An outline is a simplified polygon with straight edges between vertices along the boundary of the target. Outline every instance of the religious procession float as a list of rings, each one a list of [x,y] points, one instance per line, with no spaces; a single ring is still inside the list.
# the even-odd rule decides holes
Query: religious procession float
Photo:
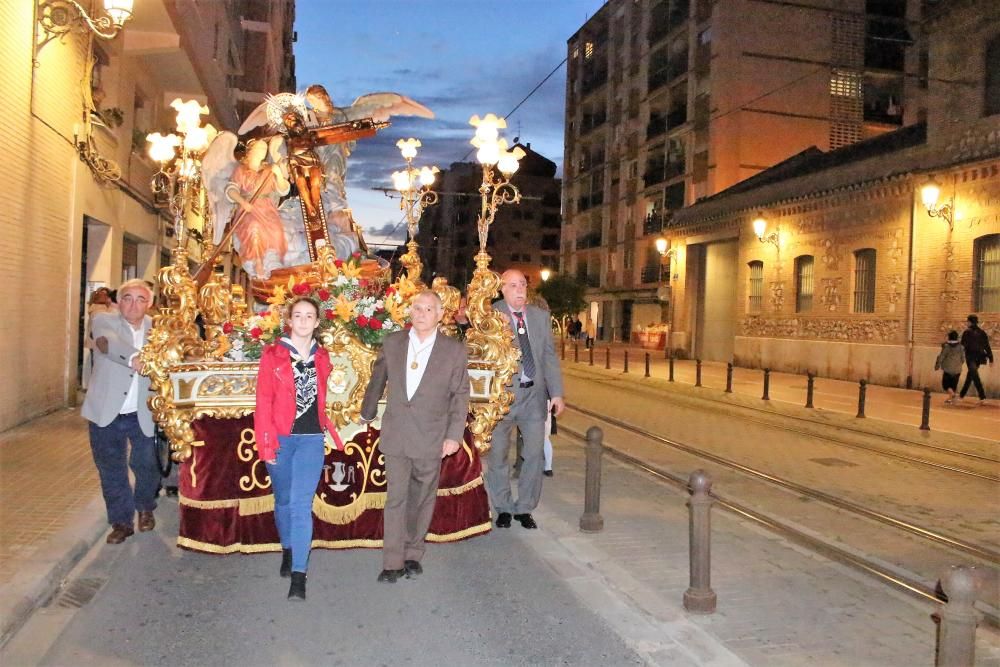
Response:
[[[357,141],[377,134],[393,115],[434,116],[427,108],[399,94],[383,93],[362,96],[349,107],[335,107],[323,86],[312,85],[305,92],[271,95],[236,132],[217,132],[201,120],[210,111],[196,102],[176,102],[178,134],[149,136],[151,156],[162,165],[152,187],[170,209],[178,242],[169,264],[158,273],[160,307],[142,357],[152,382],[151,410],[179,465],[180,547],[212,553],[277,551],[281,548],[272,515],[274,502],[267,470],[256,454],[253,425],[257,365],[263,346],[283,335],[283,305],[292,295],[310,295],[321,304],[322,324],[318,337],[333,361],[325,408],[344,448],[327,447],[322,476],[313,500],[314,548],[380,547],[386,483],[378,424],[359,424],[360,405],[383,337],[407,326],[410,299],[425,288],[415,232],[423,209],[437,202],[433,169],[412,164],[421,143],[413,138],[397,142],[406,166],[392,175],[410,235],[398,275],[369,249],[347,203],[344,181],[348,158]],[[499,133],[505,122],[491,114],[471,119],[483,173],[475,274],[468,290],[466,346],[469,354],[472,397],[463,445],[458,454],[442,459],[441,482],[428,540],[451,542],[490,531],[491,521],[479,456],[489,448],[492,428],[511,405],[510,383],[519,355],[503,318],[490,307],[500,285],[486,252],[487,232],[499,205],[519,202],[520,194],[510,180],[523,153],[509,150]],[[461,294],[438,277],[431,286],[446,306],[441,333],[459,336],[454,317]],[[234,284],[220,267],[229,252],[250,277],[249,289]],[[192,239],[187,223],[194,214],[205,220],[201,239]],[[201,243],[201,265],[190,262],[190,243]]]

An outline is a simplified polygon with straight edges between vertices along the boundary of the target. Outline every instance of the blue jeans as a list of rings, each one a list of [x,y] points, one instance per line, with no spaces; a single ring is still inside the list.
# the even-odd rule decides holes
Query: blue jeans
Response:
[[[306,573],[313,532],[312,503],[321,474],[324,460],[324,436],[320,434],[293,434],[279,437],[279,450],[274,464],[266,464],[270,475],[275,502],[274,516],[282,547],[292,551],[292,571]]]
[[[109,523],[132,525],[135,511],[151,511],[155,509],[160,475],[157,464],[153,437],[147,436],[142,432],[136,413],[118,415],[108,426],[101,427],[92,422],[89,423],[90,442],[93,456],[99,475]],[[135,475],[135,490],[131,487],[128,475],[129,466]],[[129,440],[131,444],[131,453],[127,452]]]

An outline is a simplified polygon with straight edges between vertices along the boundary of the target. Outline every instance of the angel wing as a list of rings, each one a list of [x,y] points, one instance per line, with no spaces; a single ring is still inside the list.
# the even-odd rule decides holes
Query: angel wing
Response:
[[[234,204],[225,196],[225,190],[238,163],[233,154],[238,142],[237,136],[228,130],[219,133],[209,146],[202,160],[203,181],[214,222],[214,243],[219,244],[224,234],[226,225],[231,215]]]
[[[350,107],[340,109],[345,115],[347,120],[356,120],[364,118],[371,118],[377,121],[385,121],[392,115],[417,116],[425,118],[434,118],[433,112],[423,105],[410,98],[396,93],[381,92],[364,95],[357,98]]]
[[[267,110],[268,102],[265,100],[250,113],[238,130],[238,134],[241,136],[246,134],[258,127],[269,125],[269,120],[267,114]]]

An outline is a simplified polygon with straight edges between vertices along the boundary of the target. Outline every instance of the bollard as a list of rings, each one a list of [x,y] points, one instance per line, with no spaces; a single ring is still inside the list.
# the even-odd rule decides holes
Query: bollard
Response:
[[[584,512],[580,518],[579,525],[581,532],[592,533],[602,531],[604,524],[603,519],[600,514],[601,460],[603,449],[603,431],[598,427],[594,426],[589,428],[586,435],[585,464],[585,491]]]
[[[629,355],[627,347],[624,351],[623,373],[629,373]]]
[[[669,358],[669,362],[668,366],[669,370],[668,381],[670,382],[674,382],[674,357],[671,355]]]
[[[594,366],[594,347],[592,346],[588,348],[589,362],[589,366]]]
[[[610,346],[606,348],[606,359],[605,368],[608,370],[612,369],[611,368],[611,353]]]
[[[763,401],[771,401],[771,368],[764,368],[764,394],[759,398]]]
[[[807,372],[807,394],[805,408],[813,408],[814,384],[815,375],[810,372]]]
[[[926,386],[923,391],[922,416],[922,421],[919,430],[930,431],[929,423],[931,396],[931,390]]]
[[[650,353],[646,351],[645,356],[645,372],[644,377],[649,379],[650,375]]]
[[[971,567],[964,566],[953,566],[944,572],[940,579],[941,587],[949,600],[936,614],[938,622],[935,666],[940,667],[972,667],[975,660],[975,637],[979,616],[973,605],[977,596],[976,579]]]
[[[698,387],[702,387],[701,377],[702,379],[702,362],[700,358],[696,360],[696,381],[694,386]]]
[[[727,365],[727,373],[726,386],[725,393],[732,393],[733,369],[733,365],[730,361]]]
[[[689,538],[690,584],[683,596],[683,605],[687,611],[700,614],[710,614],[716,610],[716,593],[711,589],[710,574],[710,512],[713,501],[710,493],[713,480],[705,470],[695,470],[689,477],[689,491],[691,495],[688,503],[689,509]]]
[[[858,407],[857,418],[865,418],[865,411],[866,389],[867,381],[864,379],[860,379],[859,384]]]
[[[579,363],[579,347],[577,342],[575,342],[574,345],[574,363]]]

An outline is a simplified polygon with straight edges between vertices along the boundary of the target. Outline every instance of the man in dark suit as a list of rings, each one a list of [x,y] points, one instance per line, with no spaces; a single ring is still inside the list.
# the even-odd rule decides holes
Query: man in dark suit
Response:
[[[508,414],[494,426],[491,448],[487,456],[488,469],[485,476],[489,493],[498,515],[496,525],[502,528],[510,527],[512,515],[524,528],[533,529],[538,527],[531,514],[540,500],[544,462],[543,453],[544,431],[549,399],[556,417],[564,410],[562,378],[551,332],[550,313],[527,303],[527,282],[522,272],[511,269],[502,274],[501,291],[504,298],[493,307],[508,316],[514,333],[514,341],[521,351],[521,360],[513,379],[514,400]],[[513,500],[510,482],[509,452],[512,430],[515,426],[520,430],[524,444],[518,484],[518,499]]]
[[[366,423],[375,419],[379,401],[387,386],[386,408],[381,421],[380,449],[384,456],[387,482],[383,537],[383,569],[377,578],[381,582],[394,583],[401,576],[420,575],[422,571],[421,559],[425,551],[425,540],[435,505],[442,459],[457,452],[464,435],[470,392],[467,355],[464,343],[439,333],[437,328],[444,311],[440,298],[431,290],[417,294],[410,305],[411,330],[391,333],[385,339],[373,368],[372,377],[362,402],[361,417]]]

